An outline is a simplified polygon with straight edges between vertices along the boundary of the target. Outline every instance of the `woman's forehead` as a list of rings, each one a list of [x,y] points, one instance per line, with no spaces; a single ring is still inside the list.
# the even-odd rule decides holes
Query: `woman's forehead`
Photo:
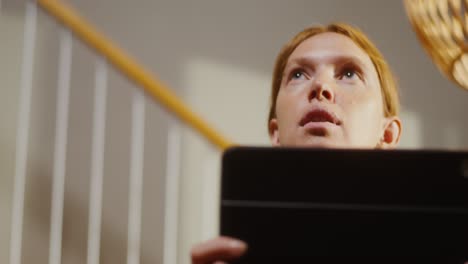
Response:
[[[345,58],[356,60],[369,68],[373,68],[373,64],[367,53],[363,50],[352,40],[348,37],[342,34],[331,32],[326,32],[311,37],[302,42],[292,53],[288,60],[288,64],[291,62],[301,60],[324,61],[330,60],[335,61]]]

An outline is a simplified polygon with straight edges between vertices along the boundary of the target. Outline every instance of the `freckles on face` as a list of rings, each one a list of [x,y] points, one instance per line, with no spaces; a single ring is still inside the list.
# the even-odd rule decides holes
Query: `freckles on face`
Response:
[[[285,146],[347,147],[374,147],[381,133],[381,125],[383,118],[383,103],[378,76],[374,66],[368,55],[349,38],[337,33],[322,33],[306,40],[297,47],[288,60],[284,73],[276,104],[276,119],[277,125],[276,134],[279,144]],[[306,126],[302,120],[308,118]]]

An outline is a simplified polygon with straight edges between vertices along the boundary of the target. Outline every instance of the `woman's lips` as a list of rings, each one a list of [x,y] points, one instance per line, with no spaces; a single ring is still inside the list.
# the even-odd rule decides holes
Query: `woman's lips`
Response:
[[[306,124],[303,127],[307,133],[315,136],[325,136],[329,134],[329,133],[336,125],[332,123],[328,122],[310,122]]]
[[[315,108],[307,112],[303,117],[300,122],[300,126],[304,128],[309,134],[316,136],[327,136],[334,127],[341,125],[341,121],[334,113],[323,108]]]
[[[321,126],[328,125],[333,125],[337,126],[341,125],[341,121],[334,113],[323,108],[316,108],[306,113],[300,122],[300,126],[307,127]]]

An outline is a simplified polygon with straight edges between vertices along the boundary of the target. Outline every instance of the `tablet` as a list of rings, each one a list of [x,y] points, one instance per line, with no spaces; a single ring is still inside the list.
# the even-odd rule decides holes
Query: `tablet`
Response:
[[[238,147],[227,150],[223,155],[222,168],[220,222],[220,234],[245,240],[249,246],[248,252],[238,263],[293,263],[297,261],[308,263],[339,263],[352,259],[362,262],[415,263],[418,259],[425,263],[462,263],[468,260],[468,152],[397,150],[345,150],[290,148],[264,148]]]

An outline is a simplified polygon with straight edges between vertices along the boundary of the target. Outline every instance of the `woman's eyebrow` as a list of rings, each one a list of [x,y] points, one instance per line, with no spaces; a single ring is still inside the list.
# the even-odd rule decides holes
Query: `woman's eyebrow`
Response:
[[[363,70],[367,71],[369,67],[359,58],[357,56],[349,55],[330,55],[322,57],[308,56],[304,56],[292,59],[287,65],[286,70],[290,68],[293,65],[299,65],[303,66],[312,65],[316,65],[321,62],[325,61],[325,63],[338,64],[343,64],[354,63]]]

